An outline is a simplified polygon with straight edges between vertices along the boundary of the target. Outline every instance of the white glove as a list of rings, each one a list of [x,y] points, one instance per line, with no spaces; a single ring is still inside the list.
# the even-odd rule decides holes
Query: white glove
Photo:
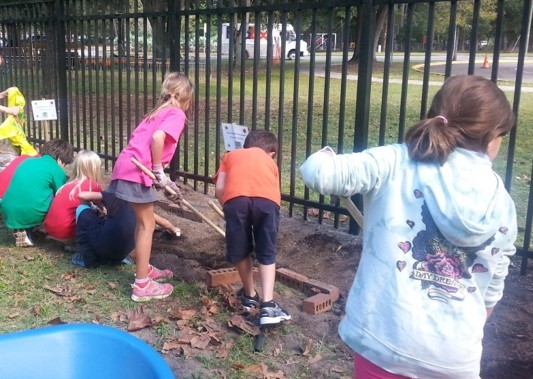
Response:
[[[153,165],[152,171],[156,178],[154,185],[159,188],[163,188],[167,187],[171,189],[176,192],[177,196],[171,196],[171,199],[176,200],[182,199],[183,197],[179,188],[169,177],[167,177],[161,165]]]

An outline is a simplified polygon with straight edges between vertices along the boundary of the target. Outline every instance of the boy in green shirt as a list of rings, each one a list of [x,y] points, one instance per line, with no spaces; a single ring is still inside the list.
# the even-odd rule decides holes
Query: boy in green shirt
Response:
[[[41,156],[26,158],[16,169],[10,183],[0,202],[0,209],[3,214],[5,224],[8,228],[13,229],[16,242],[16,246],[34,246],[31,237],[31,230],[42,223],[56,192],[68,180],[64,168],[73,161],[73,147],[66,141],[58,139],[46,142],[41,149]]]

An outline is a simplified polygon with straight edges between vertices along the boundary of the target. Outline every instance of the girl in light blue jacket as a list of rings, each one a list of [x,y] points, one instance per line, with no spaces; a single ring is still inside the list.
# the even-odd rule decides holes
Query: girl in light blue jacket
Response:
[[[300,169],[307,186],[323,195],[351,196],[358,193],[363,195],[364,209],[363,254],[346,304],[346,314],[339,327],[340,336],[355,352],[355,372],[357,379],[372,378],[437,378],[471,379],[479,377],[484,323],[503,294],[504,280],[508,272],[509,256],[514,254],[517,231],[515,206],[501,179],[492,169],[492,161],[498,153],[502,139],[514,125],[514,115],[505,94],[491,80],[474,76],[456,76],[448,79],[437,93],[426,118],[409,129],[403,144],[371,148],[359,153],[337,155],[328,147],[310,156]]]

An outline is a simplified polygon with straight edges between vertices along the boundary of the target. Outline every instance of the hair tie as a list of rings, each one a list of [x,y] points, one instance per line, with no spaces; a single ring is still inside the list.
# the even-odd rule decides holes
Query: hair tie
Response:
[[[163,102],[164,100],[165,102],[169,100],[170,100],[171,96],[170,94],[166,94],[163,98]]]
[[[447,118],[441,115],[439,115],[434,118],[441,119],[445,125],[448,125],[448,121]]]

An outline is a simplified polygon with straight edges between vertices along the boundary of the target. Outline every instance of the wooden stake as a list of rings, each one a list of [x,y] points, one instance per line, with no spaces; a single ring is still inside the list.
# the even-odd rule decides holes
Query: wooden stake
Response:
[[[204,215],[201,213],[187,201],[184,199],[180,202],[198,216],[210,226],[225,238],[225,232]],[[136,158],[132,157],[131,162],[135,164],[139,168],[151,178],[156,181],[156,178],[152,171],[147,168],[140,162]],[[172,195],[177,195],[175,191],[171,188],[168,185],[163,188]]]

